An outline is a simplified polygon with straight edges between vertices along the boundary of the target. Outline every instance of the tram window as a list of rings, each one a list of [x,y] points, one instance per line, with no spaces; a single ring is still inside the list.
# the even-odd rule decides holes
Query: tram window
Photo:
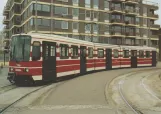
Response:
[[[144,51],[139,51],[139,58],[144,58]]]
[[[72,44],[71,49],[71,56],[74,60],[74,58],[78,58],[78,46],[73,46]]]
[[[50,52],[50,56],[55,56],[56,54],[55,50],[56,52],[55,46],[51,46]]]
[[[146,51],[146,58],[150,58],[151,57],[150,52],[151,51]]]
[[[119,57],[119,53],[118,50],[114,50],[113,52],[114,54],[114,58],[118,58]]]
[[[104,58],[104,49],[100,49],[99,47],[98,52],[98,58]]]
[[[41,43],[39,41],[35,41],[33,42],[32,55],[32,61],[35,61],[40,60],[41,54]]]
[[[123,53],[123,58],[129,58],[129,50],[124,50]]]
[[[93,48],[90,48],[89,46],[88,51],[88,56],[89,58],[93,58]]]
[[[66,44],[60,44],[60,57],[61,59],[65,59],[69,58],[69,46]]]

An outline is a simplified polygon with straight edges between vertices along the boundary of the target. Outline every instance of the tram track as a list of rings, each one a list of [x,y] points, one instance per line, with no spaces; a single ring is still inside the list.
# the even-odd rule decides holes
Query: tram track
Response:
[[[117,84],[118,84],[117,87],[121,98],[126,105],[127,106],[128,106],[131,111],[135,114],[145,114],[140,110],[142,109],[139,109],[128,101],[124,94],[122,90],[123,89],[122,86],[124,83],[124,82],[126,79],[127,78],[142,72],[149,71],[151,71],[160,70],[161,68],[154,68],[150,69],[146,69],[135,71],[130,72],[121,74],[120,76],[123,76],[123,79],[120,80]],[[111,100],[110,103],[114,108],[115,109],[115,113],[118,114],[132,114],[130,113],[126,113],[129,111],[123,110],[121,108],[121,110],[118,108],[113,100]],[[143,78],[154,75],[155,73],[156,75],[156,71],[154,74],[154,72],[149,75],[147,76],[142,76]],[[110,84],[109,84],[107,88],[106,86],[106,91],[108,87],[109,89]],[[117,78],[113,79],[110,83],[115,80]],[[109,95],[109,91],[107,94]],[[109,100],[108,98],[105,99]]]
[[[26,98],[30,95],[39,91],[40,90],[41,90],[49,86],[53,86],[49,88],[53,89],[55,91],[58,87],[68,82],[73,79],[78,78],[79,77],[71,77],[67,78],[65,77],[64,79],[64,76],[61,80],[60,78],[57,83],[52,83],[45,85],[41,87],[39,87],[36,89],[35,89],[32,91],[24,95],[18,99],[6,106],[4,108],[0,109],[0,114],[4,114],[6,112],[11,108],[22,100]],[[47,94],[45,93],[49,93],[47,92],[51,90],[50,89],[48,90],[47,91],[42,93],[42,95],[41,95],[35,100],[34,101],[38,100],[41,96]]]
[[[3,93],[11,90],[17,88],[17,86],[12,84],[8,84],[10,85],[7,85],[0,87],[0,94],[2,94]]]

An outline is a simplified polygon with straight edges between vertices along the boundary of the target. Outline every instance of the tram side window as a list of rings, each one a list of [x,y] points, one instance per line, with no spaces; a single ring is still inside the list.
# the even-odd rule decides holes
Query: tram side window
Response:
[[[151,51],[146,51],[146,58],[150,58],[151,57],[150,52]]]
[[[123,58],[129,58],[129,50],[124,50],[123,53]]]
[[[90,48],[89,46],[88,51],[88,56],[89,58],[93,58],[93,48]]]
[[[78,46],[73,46],[72,44],[71,49],[71,57],[74,59],[78,58]]]
[[[119,53],[118,50],[114,50],[113,52],[114,54],[114,58],[118,58],[119,57]]]
[[[39,41],[35,41],[33,42],[32,55],[32,61],[35,61],[40,60],[41,54],[41,43]]]
[[[60,58],[63,59],[68,59],[69,57],[69,46],[66,44],[60,44]]]
[[[104,49],[100,49],[99,47],[98,52],[98,58],[104,58]]]
[[[139,51],[139,58],[144,58],[144,51]]]

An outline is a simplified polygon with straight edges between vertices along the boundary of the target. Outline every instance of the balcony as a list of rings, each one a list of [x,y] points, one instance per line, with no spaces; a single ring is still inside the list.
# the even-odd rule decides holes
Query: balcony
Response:
[[[3,23],[4,24],[5,24],[9,23],[9,19],[5,17],[4,16]]]
[[[3,10],[3,15],[5,15],[9,13],[9,7],[7,6],[5,6]]]
[[[110,8],[113,14],[114,13],[116,12],[119,13],[123,13],[122,8],[120,7],[112,7]]]
[[[120,19],[111,19],[111,23],[114,24],[124,24],[124,21]]]
[[[123,37],[124,36],[124,32],[123,32],[120,30],[114,30],[112,31],[111,32],[111,36],[113,37],[117,36],[118,37]]]
[[[157,35],[150,35],[151,40],[159,40],[159,36]]]
[[[154,24],[149,26],[151,27],[149,28],[155,29],[159,29],[160,27],[160,25]]]
[[[131,21],[125,21],[125,24],[128,26],[136,26],[135,22]]]
[[[158,19],[159,18],[158,14],[149,13],[149,15],[147,16]]]
[[[124,3],[129,4],[139,4],[140,0],[125,0],[126,2]]]
[[[126,16],[127,15],[139,15],[139,11],[134,9],[125,9]]]
[[[159,8],[159,4],[158,3],[145,0],[143,0],[143,4],[150,6],[151,9],[158,10]]]
[[[126,37],[135,37],[136,36],[135,32],[125,32]]]

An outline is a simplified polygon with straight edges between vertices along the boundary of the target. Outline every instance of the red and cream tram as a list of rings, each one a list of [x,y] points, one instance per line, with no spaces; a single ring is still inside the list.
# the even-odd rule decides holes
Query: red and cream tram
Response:
[[[86,72],[101,70],[109,70],[117,68],[136,68],[142,66],[156,66],[156,49],[149,47],[127,46],[123,46],[104,44],[95,43],[74,39],[55,35],[51,35],[41,34],[31,33],[33,34],[28,34],[14,35],[11,40],[10,57],[9,67],[8,80],[12,82],[16,82],[17,83],[25,81],[32,81],[32,82],[40,80],[47,81],[55,80],[59,77],[76,74],[80,74],[82,75],[88,73]]]

